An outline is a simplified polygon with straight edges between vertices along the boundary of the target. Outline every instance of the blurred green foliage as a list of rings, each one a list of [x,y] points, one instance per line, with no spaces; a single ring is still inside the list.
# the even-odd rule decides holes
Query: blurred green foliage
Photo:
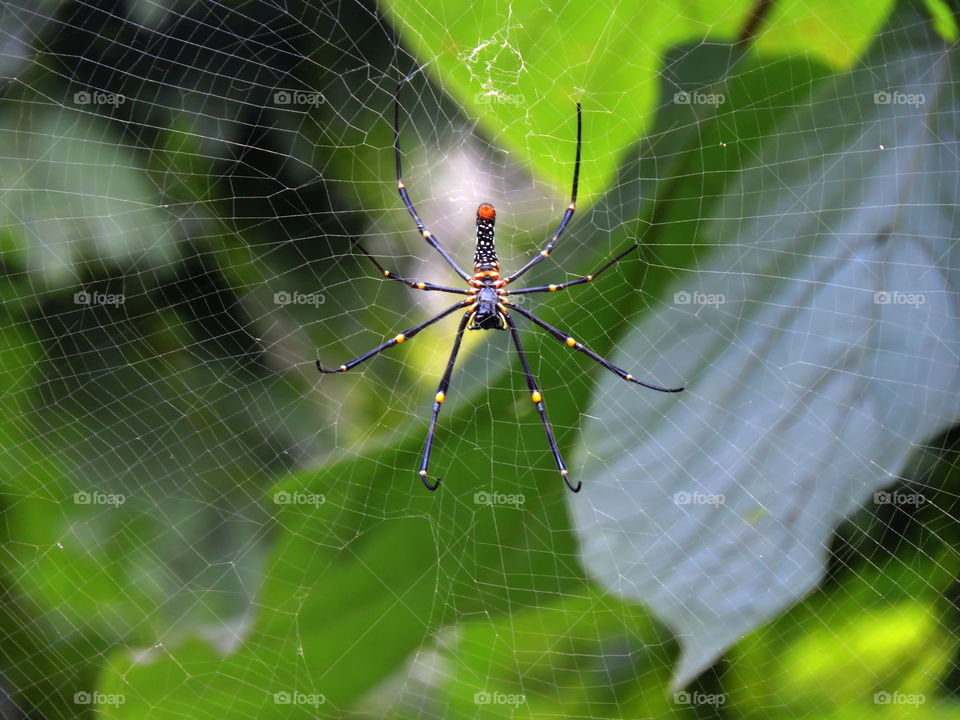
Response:
[[[646,230],[644,256],[582,298],[554,297],[541,311],[607,352],[670,279],[668,268],[691,266],[702,197],[717,193],[743,160],[722,150],[723,124],[708,109],[670,104],[672,88],[723,84],[746,152],[789,107],[855,57],[886,16],[888,4],[855,3],[797,36],[799,4],[778,5],[776,30],[748,51],[730,45],[747,5],[659,3],[612,24],[624,30],[610,58],[593,65],[589,55],[611,19],[591,11],[569,23],[516,2],[513,33],[536,72],[518,73],[514,91],[537,100],[527,111],[475,97],[493,89],[462,73],[461,55],[497,33],[493,16],[450,18],[422,3],[384,4],[400,36],[368,6],[288,2],[283,15],[268,1],[225,6],[171,0],[140,9],[67,2],[48,4],[29,59],[3,91],[0,173],[8,198],[0,231],[5,319],[0,328],[2,573],[0,674],[3,690],[33,717],[72,717],[94,709],[73,702],[78,690],[123,693],[125,704],[96,709],[107,717],[396,717],[699,716],[665,694],[677,642],[641,608],[614,600],[592,585],[576,561],[577,543],[534,409],[516,401],[523,379],[496,366],[492,383],[464,383],[443,416],[443,440],[432,461],[447,477],[437,495],[421,491],[415,472],[425,423],[409,423],[436,381],[411,362],[378,363],[338,385],[316,378],[310,347],[330,357],[347,357],[411,318],[409,291],[379,282],[349,251],[349,238],[388,234],[398,263],[424,252],[416,237],[394,241],[409,224],[393,187],[390,113],[394,80],[435,61],[410,81],[409,144],[437,148],[452,121],[475,120],[538,181],[564,188],[573,144],[566,140],[572,100],[584,97],[592,156],[585,160],[586,202],[575,220],[564,271],[581,273]],[[864,515],[844,529],[843,561],[816,595],[742,643],[705,680],[744,713],[855,717],[876,709],[867,696],[879,678],[920,683],[941,718],[958,711],[942,689],[956,689],[954,631],[929,642],[938,622],[955,629],[956,511],[944,495],[940,515],[911,517],[915,552],[882,532],[897,522]],[[561,446],[572,451],[596,374],[570,370],[566,351],[543,341],[532,352]],[[326,101],[305,113],[271,105],[272,92],[285,86],[320,91]],[[323,289],[325,313],[311,306],[271,307],[273,293],[290,288]],[[953,449],[923,471],[926,484],[956,488],[957,456]],[[524,509],[475,506],[474,492],[506,489],[525,495]],[[128,101],[102,112],[70,101],[91,88],[123,95]],[[81,289],[125,294],[123,308],[77,306],[72,296]],[[473,696],[480,691],[528,694],[523,706],[477,706]],[[117,509],[75,503],[74,494],[95,490],[127,496]],[[296,691],[325,698],[322,706],[277,705],[273,693]],[[322,495],[323,504],[277,506],[273,494],[284,491]],[[482,378],[486,355],[466,355],[462,375]],[[541,240],[521,229],[517,249]],[[837,29],[850,14],[863,22]]]

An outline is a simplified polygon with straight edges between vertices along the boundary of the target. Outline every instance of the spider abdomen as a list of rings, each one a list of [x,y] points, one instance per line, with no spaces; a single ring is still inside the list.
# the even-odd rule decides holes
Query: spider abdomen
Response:
[[[476,270],[488,270],[497,268],[499,264],[495,248],[494,231],[496,214],[492,205],[484,202],[477,210],[477,239],[474,265]]]

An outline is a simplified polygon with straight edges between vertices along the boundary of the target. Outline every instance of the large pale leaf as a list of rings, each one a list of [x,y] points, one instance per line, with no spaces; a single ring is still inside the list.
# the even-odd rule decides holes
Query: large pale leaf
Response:
[[[680,396],[626,393],[615,378],[603,381],[583,437],[584,476],[593,479],[572,505],[581,534],[584,566],[611,590],[649,604],[678,634],[684,651],[673,682],[681,686],[710,664],[732,643],[804,596],[824,573],[828,540],[837,522],[894,481],[915,447],[960,418],[960,337],[958,220],[955,205],[960,187],[955,76],[960,66],[960,55],[947,49],[926,20],[909,9],[899,12],[896,27],[857,71],[821,84],[808,104],[797,108],[707,214],[699,242],[716,247],[695,273],[685,274],[668,293],[665,305],[622,345],[614,362],[646,357],[653,342],[662,364],[648,369],[655,378],[683,378],[688,390]],[[874,101],[875,92],[915,94],[923,103]],[[726,301],[716,305],[698,304],[694,292]]]

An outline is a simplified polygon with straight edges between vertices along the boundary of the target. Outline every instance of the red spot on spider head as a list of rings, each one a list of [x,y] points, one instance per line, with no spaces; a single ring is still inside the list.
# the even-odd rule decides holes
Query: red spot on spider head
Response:
[[[480,205],[477,212],[478,218],[486,220],[495,220],[495,210],[492,205],[488,203],[485,203]]]

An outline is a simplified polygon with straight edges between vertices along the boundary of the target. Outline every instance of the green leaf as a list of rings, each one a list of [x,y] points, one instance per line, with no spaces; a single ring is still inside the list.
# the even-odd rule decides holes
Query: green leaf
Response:
[[[725,679],[730,704],[745,713],[764,713],[774,696],[783,709],[796,718],[851,717],[855,707],[864,718],[880,710],[901,711],[909,717],[960,717],[960,704],[944,697],[957,648],[956,638],[944,630],[944,621],[954,613],[950,598],[958,567],[951,513],[955,504],[953,477],[938,490],[924,484],[922,493],[932,495],[904,528],[904,509],[885,506],[901,517],[879,517],[874,507],[859,513],[846,529],[863,547],[847,554],[834,582],[826,584],[788,612],[740,641],[728,652],[730,673]],[[896,553],[887,551],[869,533],[871,525],[886,533],[900,524]]]
[[[456,97],[493,137],[561,195],[568,193],[575,146],[574,102],[581,101],[584,112],[584,146],[581,182],[583,200],[593,200],[608,188],[623,160],[623,151],[650,128],[655,108],[681,90],[712,91],[710,87],[660,87],[660,77],[671,70],[662,60],[668,48],[686,44],[728,42],[736,38],[755,3],[747,1],[659,2],[622,3],[603,10],[590,3],[568,3],[561,9],[528,0],[503,4],[451,5],[440,0],[396,0],[384,4],[406,44],[438,85]],[[849,67],[887,16],[893,0],[878,3],[865,0],[840,4],[822,1],[777,3],[757,42],[760,52],[773,59],[793,51],[837,67]]]
[[[167,653],[115,654],[100,686],[104,693],[123,692],[128,701],[115,711],[117,717],[172,717],[186,702],[196,718],[217,717],[227,696],[234,709],[263,717],[289,717],[291,712],[309,715],[311,707],[274,701],[279,692],[320,697],[330,707],[347,707],[388,676],[440,628],[462,616],[482,612],[505,613],[513,602],[527,606],[556,597],[557,589],[583,582],[575,567],[564,568],[558,577],[556,552],[570,558],[574,549],[551,542],[551,534],[563,526],[562,503],[544,503],[528,486],[524,492],[537,503],[527,508],[477,506],[475,499],[476,486],[468,481],[469,457],[451,466],[444,493],[432,494],[421,488],[415,472],[398,476],[395,467],[412,466],[415,450],[384,448],[379,455],[333,466],[320,473],[306,473],[290,479],[269,496],[266,503],[278,510],[277,525],[281,531],[269,565],[254,623],[235,650],[225,654],[195,640],[179,643]],[[486,540],[501,537],[503,549]],[[555,577],[543,586],[536,579]],[[554,485],[554,497],[565,491]],[[247,678],[238,689],[235,678]]]
[[[676,708],[662,690],[668,680],[669,665],[678,647],[645,612],[585,586],[570,594],[539,607],[519,609],[507,617],[467,619],[438,633],[420,652],[360,704],[359,711],[370,716],[413,715],[419,707],[441,707],[446,718],[497,717],[589,717],[608,718],[664,716]]]

